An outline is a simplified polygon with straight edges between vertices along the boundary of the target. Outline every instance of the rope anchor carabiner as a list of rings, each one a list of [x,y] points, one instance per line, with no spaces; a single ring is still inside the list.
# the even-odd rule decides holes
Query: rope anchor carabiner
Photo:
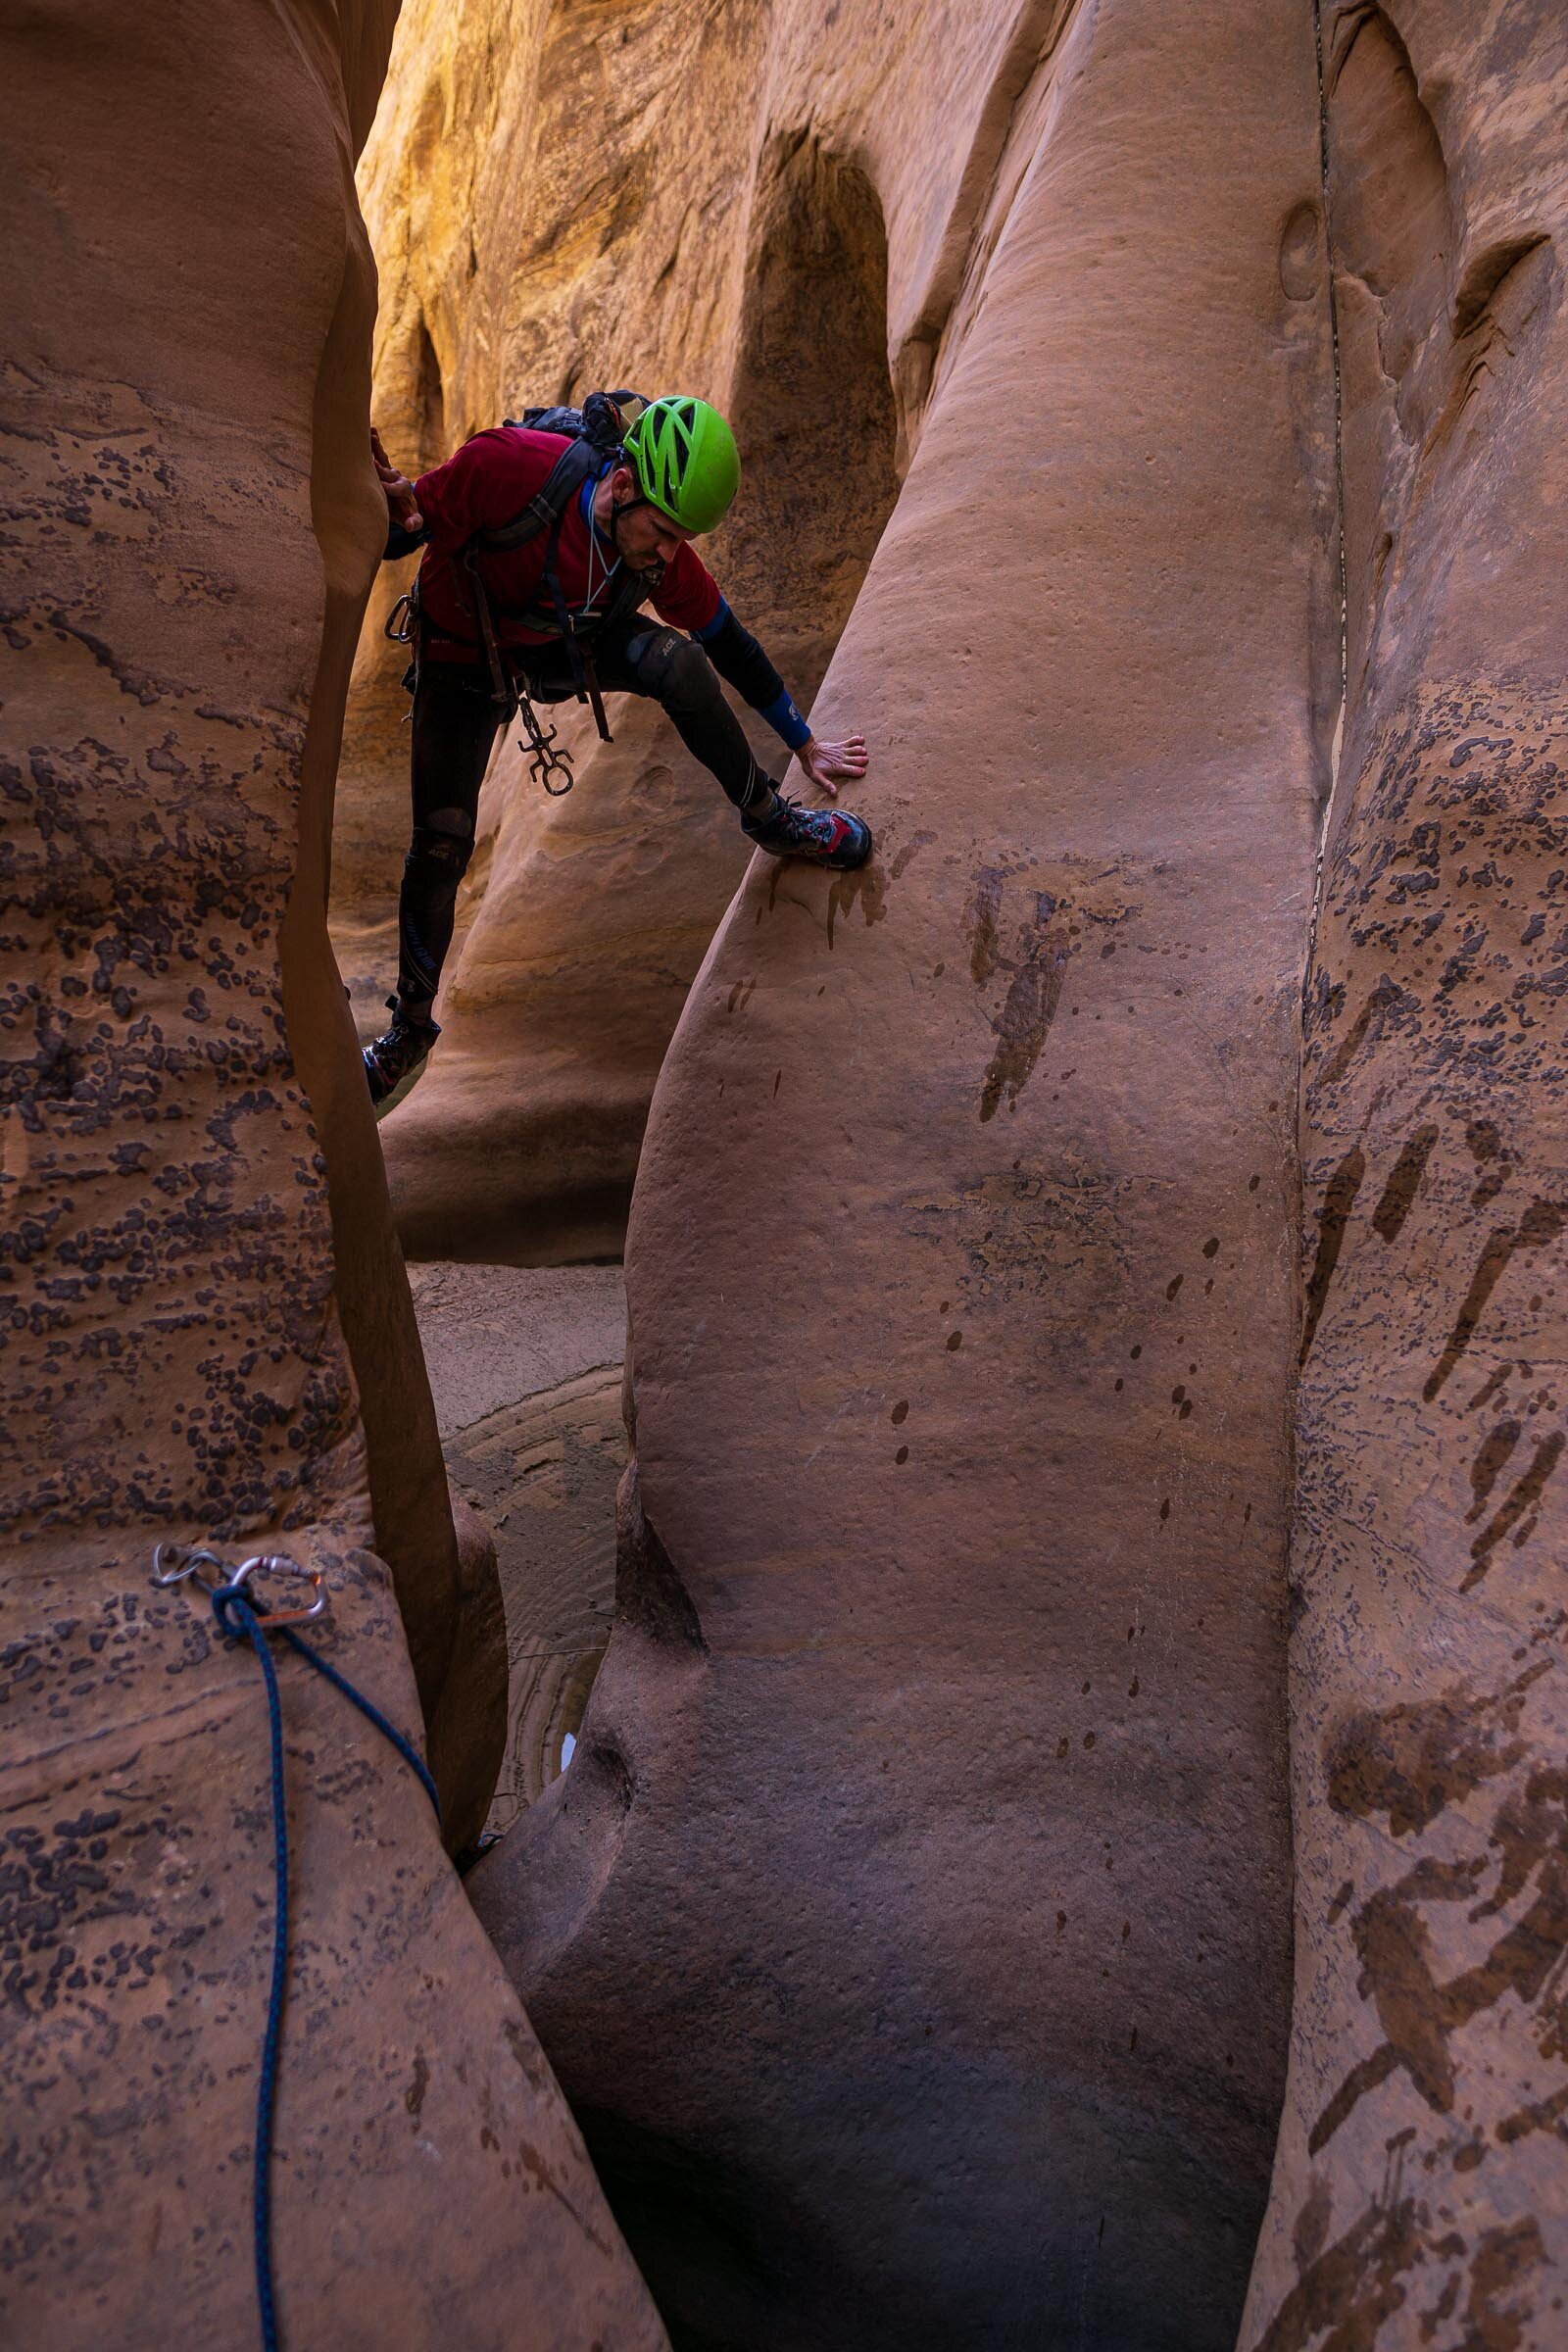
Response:
[[[321,1615],[326,1605],[325,1581],[320,1569],[304,1566],[286,1554],[257,1554],[232,1568],[205,1545],[190,1547],[161,1542],[154,1553],[154,1583],[165,1589],[189,1579],[212,1599],[221,1591],[226,1595],[242,1594],[261,1630],[308,1622]],[[308,1605],[261,1610],[244,1588],[256,1574],[284,1576],[310,1583],[314,1595]]]

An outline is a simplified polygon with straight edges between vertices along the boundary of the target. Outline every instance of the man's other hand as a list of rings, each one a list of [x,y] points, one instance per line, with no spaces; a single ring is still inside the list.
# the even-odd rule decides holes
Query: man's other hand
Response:
[[[407,531],[415,532],[423,527],[413,484],[395,467],[387,457],[374,426],[370,428],[371,454],[392,519]]]
[[[812,737],[796,755],[803,769],[813,785],[830,798],[836,798],[840,783],[856,783],[866,774],[868,760],[864,736],[856,734],[837,742],[824,742]]]

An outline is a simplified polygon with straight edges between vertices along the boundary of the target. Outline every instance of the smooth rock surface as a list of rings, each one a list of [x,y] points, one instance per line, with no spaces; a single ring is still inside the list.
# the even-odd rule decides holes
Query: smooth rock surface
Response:
[[[1303,1130],[1307,1294],[1298,1405],[1292,1741],[1298,1877],[1296,2031],[1277,2173],[1243,2341],[1265,2352],[1331,2345],[1544,2352],[1568,2341],[1568,1735],[1562,1566],[1568,1524],[1564,1233],[1568,1232],[1563,886],[1568,869],[1568,332],[1561,263],[1568,226],[1568,24],[1547,0],[1481,12],[1449,0],[1325,8],[1333,230],[1343,368],[1349,698],[1308,991]]]
[[[1233,2342],[1269,2168],[1285,2061],[1290,1936],[1283,1690],[1297,1220],[1293,1133],[1298,995],[1332,708],[1331,405],[1310,16],[1225,1],[1193,25],[1146,0],[1084,9],[878,16],[825,7],[779,18],[756,82],[765,143],[804,135],[860,159],[886,222],[889,347],[910,470],[817,701],[823,722],[865,725],[879,857],[854,878],[756,861],[692,992],[655,1099],[627,1249],[637,1464],[625,1490],[619,1617],[571,1769],[473,1876],[474,1900],[536,2012],[629,2237],[680,2344],[748,2352],[1054,2344],[1190,2352]]]
[[[0,1770],[0,2080],[5,2115],[0,2337],[64,2352],[259,2341],[251,2229],[253,2130],[273,1922],[266,1696],[253,1652],[221,1642],[203,1599],[150,1584],[155,1542],[216,1537],[228,1557],[280,1548],[326,1580],[319,1647],[412,1735],[425,1698],[431,1761],[454,1805],[483,1805],[500,1636],[482,1545],[466,1596],[362,1079],[324,931],[325,858],[341,693],[384,518],[365,447],[373,277],[351,184],[392,29],[383,6],[114,10],[90,4],[14,16],[6,30],[7,219],[4,1088],[6,1548]],[[664,2340],[537,2044],[444,1856],[432,1807],[405,1765],[324,1681],[280,1651],[293,1932],[273,2180],[279,2319],[290,2350],[516,2344],[519,2305],[540,2352],[653,2351]]]

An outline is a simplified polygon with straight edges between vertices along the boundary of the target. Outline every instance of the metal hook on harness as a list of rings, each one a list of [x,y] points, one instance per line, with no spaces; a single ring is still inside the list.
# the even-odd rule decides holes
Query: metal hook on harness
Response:
[[[546,728],[535,710],[529,695],[518,687],[517,714],[525,731],[525,738],[519,738],[519,749],[531,752],[530,774],[551,797],[563,797],[573,787],[572,754],[557,748],[558,732],[554,727]],[[565,778],[559,786],[550,780],[557,771]]]

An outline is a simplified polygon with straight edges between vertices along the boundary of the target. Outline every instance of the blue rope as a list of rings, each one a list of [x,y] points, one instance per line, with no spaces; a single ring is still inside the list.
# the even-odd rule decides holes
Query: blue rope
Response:
[[[282,1639],[356,1706],[361,1713],[378,1730],[419,1780],[434,1809],[438,1824],[441,1818],[441,1804],[436,1785],[423,1760],[408,1738],[402,1733],[325,1658],[289,1628],[280,1628]]]
[[[219,1627],[230,1642],[248,1638],[262,1666],[266,1686],[270,1739],[270,1793],[273,1831],[274,1925],[270,1983],[258,2089],[253,2184],[253,2228],[258,2295],[264,2352],[281,2352],[272,2275],[270,2173],[276,2087],[285,2008],[289,1939],[288,1858],[281,1706],[275,1668],[265,1632],[240,1585],[216,1588],[210,1595]],[[440,1802],[433,1779],[408,1739],[327,1660],[286,1627],[279,1629],[289,1645],[346,1696],[384,1737],[417,1776],[440,1819]]]

